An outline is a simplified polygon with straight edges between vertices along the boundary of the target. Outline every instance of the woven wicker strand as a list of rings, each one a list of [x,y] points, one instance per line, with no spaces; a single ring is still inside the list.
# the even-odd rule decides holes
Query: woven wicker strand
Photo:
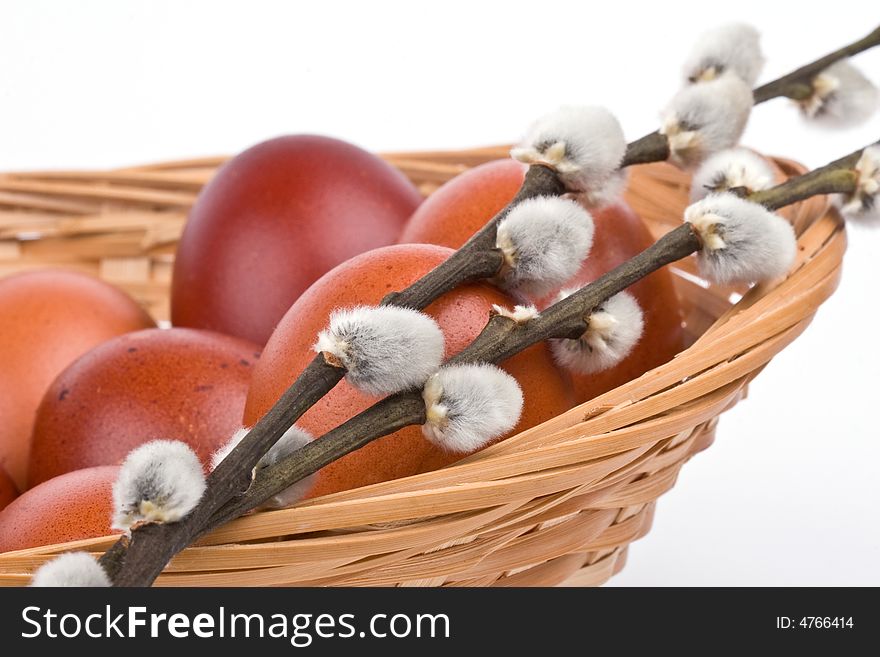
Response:
[[[773,357],[801,333],[838,284],[845,245],[844,224],[824,199],[813,199],[784,211],[799,233],[798,260],[787,279],[746,289],[707,286],[699,279],[691,258],[672,269],[684,310],[689,347],[670,362],[610,392],[445,469],[310,500],[290,509],[248,515],[216,530],[176,557],[156,583],[162,586],[276,586],[299,585],[362,586],[470,586],[599,585],[624,567],[628,545],[650,530],[656,499],[674,485],[680,467],[693,455],[711,444],[719,415],[745,397],[748,383]],[[92,273],[128,291],[159,319],[167,319],[169,286],[174,252],[190,204],[225,158],[215,157],[100,172],[45,172],[0,174],[0,274],[57,265]],[[687,201],[687,177],[672,166],[657,164],[633,169],[628,200],[657,237],[677,225]],[[385,158],[408,175],[426,194],[467,168],[506,155],[507,147],[490,147],[467,151],[388,154]],[[82,548],[98,554],[116,541],[113,536],[0,554],[0,586],[25,585],[36,567],[60,552]],[[794,175],[804,170],[792,161],[776,160],[783,172]]]

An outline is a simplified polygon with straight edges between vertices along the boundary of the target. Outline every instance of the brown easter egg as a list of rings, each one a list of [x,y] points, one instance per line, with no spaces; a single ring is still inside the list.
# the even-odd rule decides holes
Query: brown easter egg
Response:
[[[356,257],[337,267],[316,282],[288,311],[271,337],[255,370],[245,412],[245,424],[252,425],[267,411],[314,357],[313,346],[317,333],[326,327],[331,311],[337,308],[378,303],[387,293],[404,288],[443,261],[453,252],[449,249],[428,245],[398,245],[374,250]],[[422,435],[420,427],[409,427],[378,440],[322,469],[309,496],[316,496],[409,475],[439,467],[463,457],[437,449]],[[503,368],[516,378],[522,388],[525,400],[523,414],[513,433],[529,428],[568,409],[573,404],[568,384],[555,366],[546,345],[540,344],[503,363]],[[447,356],[457,353],[474,339],[487,322],[493,303],[512,307],[512,301],[500,291],[486,284],[465,285],[429,305],[425,312],[437,321],[445,335]],[[297,424],[318,437],[373,404],[377,398],[359,392],[343,381],[303,416]]]
[[[119,464],[133,448],[154,439],[180,440],[191,446],[204,463],[209,463],[212,453],[225,442],[240,424],[253,365],[259,356],[259,347],[246,341],[206,331],[190,329],[152,329],[118,337],[85,354],[59,375],[47,392],[37,412],[28,480],[31,486],[66,472],[98,465]]]
[[[10,504],[18,495],[17,487],[5,470],[1,464],[0,466],[0,510],[1,510]]]
[[[420,193],[402,174],[376,156],[347,142],[320,136],[300,135],[271,139],[246,150],[225,164],[201,193],[191,211],[176,255],[172,293],[172,324],[214,330],[264,344],[285,312],[309,285],[334,266],[366,250],[394,243],[409,216],[421,201]]]
[[[458,248],[514,197],[523,180],[525,168],[513,160],[499,160],[488,163],[462,174],[448,182],[422,204],[403,233],[403,239]],[[645,325],[642,338],[628,357],[615,367],[600,373],[588,375],[571,374],[578,402],[585,402],[669,360],[683,348],[684,333],[682,328],[680,306],[669,272],[663,268],[628,288],[643,309]],[[642,220],[622,202],[592,213],[596,225],[592,249],[577,275],[565,287],[579,287],[595,279],[650,246],[654,240]],[[546,305],[556,299],[554,294],[539,305]],[[479,208],[481,212],[469,211],[470,207]]]
[[[31,437],[36,410],[46,390],[54,378],[75,359],[92,348],[116,336],[154,326],[154,322],[135,301],[121,291],[98,279],[75,272],[60,270],[44,270],[6,277],[0,281],[0,419],[0,461],[20,489],[24,489]]]
[[[73,471],[51,479],[25,492],[0,513],[0,552],[22,549],[114,534],[110,527],[112,508],[112,487],[119,470],[119,466],[100,466]]]
[[[403,231],[398,243],[430,243],[457,249],[513,199],[523,182],[526,166],[512,159],[494,161],[478,166],[459,175],[432,193],[413,214]]]

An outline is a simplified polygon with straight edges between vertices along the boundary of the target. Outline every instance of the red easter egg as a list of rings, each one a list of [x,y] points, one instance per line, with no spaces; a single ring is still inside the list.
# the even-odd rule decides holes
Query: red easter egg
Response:
[[[180,440],[190,445],[206,465],[217,448],[225,443],[239,426],[253,366],[259,355],[259,347],[246,341],[212,332],[190,329],[152,329],[118,337],[85,354],[59,375],[45,395],[37,413],[29,471],[29,482],[32,486],[64,473],[92,466],[119,464],[132,449],[153,439]]]
[[[460,174],[431,194],[413,214],[402,233],[398,243],[430,243],[457,249],[499,212],[507,206],[521,187],[527,166],[511,159],[493,161],[476,167]]]
[[[112,488],[119,470],[119,466],[100,466],[73,471],[48,480],[24,493],[0,513],[0,552],[103,536],[111,534]]]
[[[452,250],[432,245],[401,245],[374,250],[356,257],[337,267],[316,282],[291,308],[281,321],[267,344],[260,361],[255,368],[244,416],[246,426],[252,425],[268,410],[314,357],[313,346],[317,333],[326,327],[331,310],[362,304],[377,304],[388,292],[403,289],[449,257]],[[419,427],[408,427],[371,443],[322,469],[309,496],[316,496],[431,470],[459,459],[462,455],[445,452],[435,447],[423,436]],[[551,418],[571,407],[572,401],[568,385],[554,364],[546,346],[541,343],[506,361],[502,367],[516,378],[523,390],[525,402],[522,417],[512,433],[518,432]],[[471,342],[487,323],[493,303],[512,307],[513,301],[500,291],[486,284],[464,285],[434,302],[424,311],[437,321],[446,336],[446,356],[455,354]],[[356,390],[343,381],[303,416],[297,424],[318,437],[373,404],[377,399]]]
[[[44,270],[11,276],[0,280],[0,405],[0,461],[20,489],[24,489],[31,437],[36,410],[46,390],[54,378],[78,357],[94,347],[118,335],[155,326],[154,322],[138,304],[123,292],[100,280],[80,273],[62,270]]]
[[[402,237],[402,241],[430,243],[457,248],[514,198],[523,181],[526,167],[512,160],[498,160],[479,166],[452,179],[426,200],[414,214]],[[588,375],[571,374],[577,400],[583,402],[626,382],[669,360],[683,348],[684,334],[681,321],[680,303],[674,289],[670,272],[663,268],[628,288],[643,309],[645,325],[642,338],[628,357],[615,367],[600,373]],[[597,278],[651,245],[654,240],[642,220],[622,202],[592,213],[596,226],[591,252],[578,273],[565,287],[579,287]],[[552,301],[552,297],[545,300],[543,306]]]
[[[399,172],[373,154],[342,141],[320,136],[297,135],[275,138],[248,149],[225,164],[200,195],[190,213],[176,256],[172,292],[172,321],[174,325],[208,329],[241,337],[263,345],[288,308],[310,284],[336,265],[366,250],[396,242],[404,223],[422,200],[418,190]]]
[[[7,473],[4,467],[0,464],[0,510],[1,510],[10,504],[18,495],[18,491],[15,484]]]

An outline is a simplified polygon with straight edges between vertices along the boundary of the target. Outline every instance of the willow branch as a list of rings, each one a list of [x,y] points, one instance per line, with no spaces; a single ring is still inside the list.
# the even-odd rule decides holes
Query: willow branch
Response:
[[[394,305],[421,310],[439,297],[466,282],[490,278],[497,274],[503,264],[503,255],[496,247],[497,226],[512,208],[523,201],[540,196],[560,196],[566,191],[554,170],[538,165],[529,167],[521,187],[514,199],[449,258],[440,265],[404,290],[390,293],[382,301],[382,305]]]
[[[690,224],[685,223],[665,235],[647,249],[565,299],[553,305],[528,322],[518,323],[502,315],[493,316],[484,329],[470,345],[448,360],[446,364],[499,363],[544,340],[556,338],[577,339],[585,333],[590,313],[603,302],[653,272],[700,250],[700,241]],[[406,420],[412,424],[424,424],[424,404],[419,394],[410,392],[389,397],[306,446],[275,466],[263,470],[245,495],[233,501],[212,518],[208,530],[259,506],[273,496],[332,462],[372,441],[398,430]],[[857,184],[852,169],[861,154],[861,150],[766,191],[751,194],[747,198],[773,210],[813,196],[825,194],[831,186],[835,192],[852,192]]]
[[[520,323],[501,315],[493,316],[476,339],[460,353],[448,360],[446,364],[481,363],[499,363],[533,345],[550,338],[578,338],[587,330],[587,320],[593,309],[606,299],[659,268],[693,253],[700,248],[700,242],[690,224],[684,224],[663,237],[643,252],[567,298],[555,304],[527,323]],[[295,481],[300,480],[347,454],[373,441],[409,425],[425,423],[425,405],[420,392],[406,392],[385,398],[370,408],[297,451],[294,456],[263,470],[245,495],[229,504],[211,520],[211,527],[217,526],[259,506]]]
[[[748,198],[753,201],[773,210],[805,200],[813,196],[834,193],[852,193],[859,177],[854,169],[861,156],[864,149],[860,149],[848,155],[800,176],[794,177],[771,189],[752,193]]]
[[[122,586],[154,580],[165,566],[153,558],[159,545],[166,546],[175,553],[190,543],[214,513],[228,501],[244,492],[251,485],[251,472],[260,459],[303,414],[330,391],[347,373],[337,362],[328,362],[322,354],[318,354],[271,408],[208,477],[206,491],[197,508],[179,523],[167,526],[145,525],[134,530],[130,540],[117,542],[100,560],[115,584]],[[503,266],[503,256],[495,244],[498,222],[518,203],[537,196],[560,195],[566,191],[554,170],[544,166],[532,166],[527,171],[522,186],[512,201],[448,259],[404,290],[390,294],[383,300],[383,304],[422,309],[447,292],[466,282],[493,277]]]
[[[134,533],[124,559],[120,559],[116,546],[107,553],[109,562],[121,562],[123,567],[116,571],[114,582],[117,586],[139,586],[151,584],[171,558],[205,532],[258,507],[276,494],[329,464],[375,440],[407,426],[425,423],[425,406],[420,393],[412,391],[389,396],[276,464],[263,469],[245,493],[231,498],[223,506],[208,514],[208,505],[202,505],[180,523],[145,525]],[[700,250],[702,243],[690,223],[685,223],[671,231],[645,250],[527,322],[520,323],[501,315],[493,316],[483,330],[471,344],[449,360],[448,364],[477,363],[499,363],[535,344],[551,338],[579,338],[588,329],[588,317],[602,302],[653,272]],[[750,195],[749,199],[774,209],[824,191],[831,185],[837,191],[854,191],[856,182],[852,175],[847,190],[839,189],[840,174],[849,172],[860,155],[860,150],[831,164],[765,191]]]
[[[880,27],[877,27],[867,36],[837,50],[771,82],[767,83],[754,90],[755,104],[779,97],[786,97],[800,101],[812,93],[812,80],[820,73],[836,62],[856,55],[880,44]]]
[[[264,469],[246,494],[231,501],[216,514],[204,530],[208,531],[260,506],[279,492],[288,487],[287,481],[299,481],[344,456],[378,439],[408,426],[423,424],[426,420],[425,404],[420,391],[399,393],[385,398],[323,436],[307,444],[296,452],[297,459],[286,459],[271,467]]]
[[[880,44],[880,26],[865,37],[808,64],[777,79],[763,85],[754,90],[754,105],[779,97],[786,97],[801,101],[812,93],[812,81],[815,76],[839,60],[853,56]],[[670,153],[667,138],[657,130],[629,144],[621,167],[668,160]]]
[[[145,525],[134,532],[128,548],[122,540],[104,555],[105,566],[116,566],[113,575],[116,586],[143,586],[152,583],[172,557],[207,531],[260,506],[270,498],[329,464],[375,440],[408,426],[425,423],[425,406],[420,393],[412,391],[389,396],[276,464],[262,470],[246,492],[228,497],[222,505],[202,504],[180,523]],[[467,347],[449,360],[448,364],[479,363],[499,363],[544,340],[555,338],[577,339],[587,330],[589,316],[601,303],[653,272],[700,250],[702,243],[690,223],[684,223],[661,238],[645,250],[527,322],[519,323],[502,315],[493,316],[475,340]],[[832,190],[836,192],[855,191],[857,180],[852,169],[861,154],[860,150],[818,169],[767,190],[749,195],[749,199],[774,209]],[[285,419],[296,412],[280,408],[280,402],[269,412]],[[282,420],[266,420],[271,426]]]
[[[628,144],[627,149],[621,167],[626,167],[634,165],[666,161],[670,155],[670,150],[667,137],[658,131],[654,131]]]

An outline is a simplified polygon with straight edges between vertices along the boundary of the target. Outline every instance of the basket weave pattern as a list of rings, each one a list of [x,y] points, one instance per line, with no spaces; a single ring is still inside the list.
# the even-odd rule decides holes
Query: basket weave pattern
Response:
[[[683,306],[689,347],[672,361],[585,404],[442,470],[309,500],[294,508],[250,515],[222,527],[176,557],[156,583],[164,586],[395,585],[495,586],[598,585],[624,566],[628,544],[649,531],[657,498],[674,485],[680,467],[697,452],[711,445],[719,415],[744,397],[748,383],[774,355],[797,337],[838,284],[845,243],[842,221],[823,199],[814,199],[784,211],[799,233],[798,261],[787,279],[748,290],[704,285],[689,258],[672,270]],[[51,172],[0,175],[0,274],[48,266],[63,266],[93,273],[128,291],[160,319],[166,319],[173,252],[189,207],[223,158],[214,158],[103,172]],[[635,167],[627,199],[658,237],[677,225],[687,201],[688,177],[671,166],[660,164]],[[427,193],[469,166],[507,155],[504,147],[458,152],[385,155]],[[0,554],[0,585],[24,585],[35,568],[57,553],[71,549],[104,550],[116,539],[109,537]],[[788,175],[804,171],[794,162],[776,161]]]

